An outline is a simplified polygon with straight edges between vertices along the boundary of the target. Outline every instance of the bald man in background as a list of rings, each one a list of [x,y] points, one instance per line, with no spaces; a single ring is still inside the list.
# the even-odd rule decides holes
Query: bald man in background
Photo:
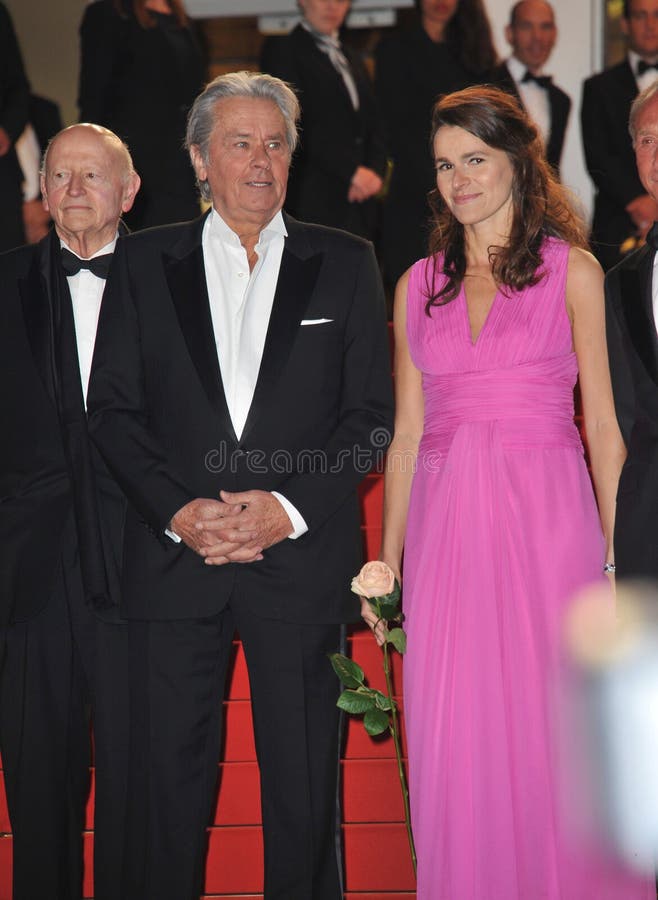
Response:
[[[552,78],[544,73],[544,68],[554,48],[558,33],[553,8],[547,0],[519,0],[511,9],[509,22],[505,30],[506,38],[513,51],[508,60],[493,69],[491,81],[515,96],[537,127],[544,141],[547,160],[555,170],[559,169],[571,105],[571,98],[552,82]]]

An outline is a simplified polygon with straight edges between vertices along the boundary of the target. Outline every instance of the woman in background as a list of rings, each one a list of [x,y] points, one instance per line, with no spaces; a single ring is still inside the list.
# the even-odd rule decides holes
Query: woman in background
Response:
[[[404,605],[409,645],[404,662],[404,697],[409,759],[412,821],[418,855],[418,899],[423,900],[644,900],[655,897],[653,885],[625,871],[603,855],[569,842],[558,776],[550,679],[558,673],[563,616],[575,591],[593,582],[605,583],[604,567],[613,564],[612,536],[617,483],[625,452],[614,409],[606,351],[602,270],[586,248],[585,229],[546,162],[538,132],[514,99],[496,88],[474,87],[443,97],[434,108],[431,129],[437,187],[429,258],[418,261],[400,280],[395,298],[396,422],[386,471],[382,559],[399,574],[404,545]],[[598,509],[574,418],[573,389],[578,376]],[[366,601],[362,613],[381,640],[380,627]]]
[[[341,228],[370,239],[374,238],[378,211],[376,196],[381,188],[386,165],[386,152],[370,79],[357,53],[340,41],[339,35],[350,6],[350,0],[298,0],[303,19],[288,36],[269,38],[264,44],[261,59],[261,70],[283,79],[295,87],[301,103],[300,143],[292,163],[287,191],[286,210],[301,220]]]
[[[99,0],[87,6],[80,26],[81,54],[78,101],[81,120],[104,125],[119,135],[129,146],[135,167],[142,179],[142,186],[133,208],[126,220],[132,230],[192,218],[201,212],[193,171],[183,144],[188,109],[204,85],[205,71],[201,50],[187,17],[181,0]]]
[[[385,129],[388,149],[393,161],[393,170],[389,190],[384,203],[380,258],[386,283],[392,288],[402,274],[413,262],[426,255],[430,212],[426,197],[434,184],[434,173],[429,144],[431,109],[439,96],[485,80],[496,61],[490,25],[482,0],[416,0],[418,22],[410,28],[384,36],[375,51],[375,88]]]

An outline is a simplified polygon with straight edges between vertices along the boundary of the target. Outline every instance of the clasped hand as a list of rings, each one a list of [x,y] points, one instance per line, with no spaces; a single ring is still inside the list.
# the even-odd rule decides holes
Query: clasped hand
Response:
[[[291,521],[280,502],[268,491],[253,490],[234,493],[222,491],[219,500],[204,498],[195,499],[180,509],[171,520],[171,528],[186,544],[203,558],[208,565],[221,565],[231,562],[248,563],[262,559],[264,550],[289,536],[293,530]]]

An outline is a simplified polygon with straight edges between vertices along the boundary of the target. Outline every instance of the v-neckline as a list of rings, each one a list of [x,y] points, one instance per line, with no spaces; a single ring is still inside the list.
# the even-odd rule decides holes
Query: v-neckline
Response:
[[[461,296],[463,307],[465,323],[466,333],[469,342],[472,348],[477,347],[483,334],[488,326],[497,303],[500,292],[500,288],[496,289],[493,299],[482,326],[475,339],[473,339],[473,334],[466,295],[465,282],[462,280],[461,291]]]

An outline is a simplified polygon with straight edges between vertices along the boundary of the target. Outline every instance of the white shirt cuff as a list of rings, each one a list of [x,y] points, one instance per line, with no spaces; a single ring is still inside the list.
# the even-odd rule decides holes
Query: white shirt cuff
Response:
[[[275,491],[271,491],[272,495],[280,502],[291,521],[293,528],[293,532],[287,538],[294,540],[300,537],[308,531],[308,527],[303,517],[292,503],[279,493]]]
[[[165,535],[170,538],[173,542],[178,543],[182,543],[182,538],[173,531],[169,529],[165,529]]]

